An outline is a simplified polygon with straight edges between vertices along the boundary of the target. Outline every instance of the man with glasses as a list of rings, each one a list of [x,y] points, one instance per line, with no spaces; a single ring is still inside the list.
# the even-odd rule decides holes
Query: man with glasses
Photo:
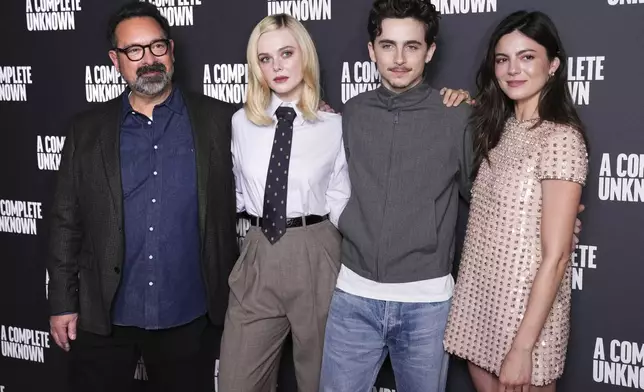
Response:
[[[128,391],[132,386],[137,361],[142,356],[146,365],[151,391],[212,391],[218,331],[222,326],[228,298],[227,279],[237,257],[234,185],[230,151],[230,124],[235,108],[229,104],[183,90],[172,83],[174,44],[167,21],[152,4],[138,1],[122,7],[110,20],[109,35],[112,46],[109,56],[128,85],[121,97],[98,105],[75,118],[66,140],[51,212],[50,257],[48,261],[51,334],[58,345],[70,353],[70,391]]]

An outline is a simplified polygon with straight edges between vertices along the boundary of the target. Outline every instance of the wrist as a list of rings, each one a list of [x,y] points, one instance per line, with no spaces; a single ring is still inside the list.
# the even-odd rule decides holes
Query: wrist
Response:
[[[516,340],[518,341],[513,342],[511,349],[515,351],[522,352],[532,352],[534,345],[535,344],[530,344],[530,342],[524,342],[520,341]]]

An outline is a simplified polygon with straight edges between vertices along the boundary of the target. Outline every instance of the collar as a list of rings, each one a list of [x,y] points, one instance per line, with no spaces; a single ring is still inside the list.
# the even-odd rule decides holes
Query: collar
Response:
[[[275,93],[271,93],[271,100],[269,105],[267,109],[267,114],[272,118],[276,120],[275,112],[277,108],[281,106],[292,107],[295,111],[297,116],[294,120],[294,125],[303,125],[306,121],[301,111],[297,106],[298,101],[292,102],[286,102],[280,99]]]
[[[173,86],[170,94],[163,103],[156,105],[154,108],[164,106],[168,108],[177,114],[183,114],[185,106],[183,99],[182,94],[178,86]],[[131,94],[131,90],[129,86],[127,86],[124,91],[122,95],[123,102],[122,109],[122,121],[124,121],[127,115],[132,113],[134,111],[131,104],[129,100],[129,95]]]
[[[428,83],[424,77],[417,85],[408,90],[401,93],[396,93],[386,88],[382,83],[376,90],[376,94],[380,101],[386,106],[388,110],[395,110],[412,106],[422,101],[428,97],[432,90],[432,88]]]

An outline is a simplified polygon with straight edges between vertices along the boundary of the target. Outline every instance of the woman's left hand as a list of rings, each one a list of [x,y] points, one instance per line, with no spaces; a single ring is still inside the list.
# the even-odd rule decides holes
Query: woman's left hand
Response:
[[[454,89],[443,87],[439,92],[442,97],[443,95],[443,104],[448,107],[457,106],[464,102],[470,105],[474,105],[474,100],[470,97],[470,93],[468,91],[461,89]]]
[[[532,372],[532,351],[518,348],[512,348],[506,356],[503,362],[499,378],[500,384],[499,392],[529,392],[530,388]]]

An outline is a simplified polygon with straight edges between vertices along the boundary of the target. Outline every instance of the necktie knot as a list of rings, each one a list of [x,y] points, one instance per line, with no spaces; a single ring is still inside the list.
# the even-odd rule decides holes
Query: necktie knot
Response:
[[[294,109],[290,107],[286,107],[282,106],[276,109],[275,114],[277,116],[278,120],[283,120],[287,121],[291,124],[293,122],[297,115]]]

